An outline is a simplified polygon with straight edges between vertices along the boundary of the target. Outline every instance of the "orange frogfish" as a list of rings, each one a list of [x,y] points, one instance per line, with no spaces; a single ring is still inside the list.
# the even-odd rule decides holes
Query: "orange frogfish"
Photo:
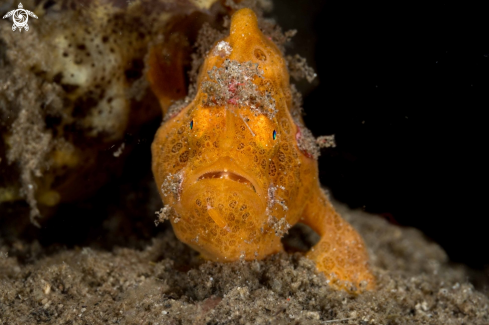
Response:
[[[232,16],[229,36],[217,42],[207,55],[199,73],[195,98],[179,111],[173,113],[159,128],[152,145],[152,170],[175,233],[179,239],[201,253],[203,258],[214,261],[228,261],[261,259],[284,250],[280,239],[292,225],[301,222],[309,226],[321,236],[320,241],[307,253],[307,257],[315,261],[318,270],[324,273],[332,287],[352,292],[374,289],[375,279],[368,267],[368,255],[363,241],[359,234],[337,214],[321,188],[318,178],[318,165],[307,146],[309,131],[303,127],[301,117],[292,117],[292,95],[286,63],[279,48],[260,31],[255,13],[249,9],[241,9]],[[169,81],[161,80],[150,68],[148,77],[153,89]],[[162,92],[154,91],[162,103],[168,100]]]

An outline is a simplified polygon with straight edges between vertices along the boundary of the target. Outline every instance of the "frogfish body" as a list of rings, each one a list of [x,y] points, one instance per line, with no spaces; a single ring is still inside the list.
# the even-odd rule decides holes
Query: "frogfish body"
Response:
[[[254,12],[249,9],[241,9],[232,16],[229,36],[217,42],[207,55],[198,78],[196,95],[191,102],[161,125],[152,144],[152,170],[164,205],[170,209],[170,220],[176,235],[180,240],[200,252],[205,259],[216,261],[228,261],[261,259],[283,250],[281,238],[293,224],[301,222],[309,226],[321,236],[321,240],[308,252],[307,257],[315,261],[319,271],[323,272],[333,287],[355,292],[375,288],[375,280],[368,267],[368,257],[363,240],[355,230],[337,214],[320,187],[317,161],[299,145],[302,121],[292,117],[292,98],[287,67],[282,54],[275,44],[261,33]],[[148,77],[154,90],[161,83],[150,69]],[[164,91],[156,89],[160,102],[165,102]]]

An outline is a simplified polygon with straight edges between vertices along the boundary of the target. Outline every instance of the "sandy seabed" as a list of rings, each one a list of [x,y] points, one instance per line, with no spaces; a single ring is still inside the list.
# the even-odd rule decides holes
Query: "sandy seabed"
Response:
[[[43,248],[37,247],[39,258],[25,262],[6,254],[15,247],[0,246],[0,324],[447,324],[489,324],[489,298],[468,282],[471,272],[462,266],[450,264],[444,251],[436,244],[431,242],[415,229],[397,227],[380,218],[336,204],[339,211],[363,236],[368,246],[373,270],[378,280],[378,290],[355,296],[331,289],[322,275],[316,273],[314,264],[298,252],[318,239],[307,227],[295,227],[285,242],[290,252],[272,256],[264,261],[240,262],[225,264],[202,261],[195,252],[177,240],[169,225],[145,249],[116,248],[111,251],[96,250],[91,248],[63,249],[42,255]]]

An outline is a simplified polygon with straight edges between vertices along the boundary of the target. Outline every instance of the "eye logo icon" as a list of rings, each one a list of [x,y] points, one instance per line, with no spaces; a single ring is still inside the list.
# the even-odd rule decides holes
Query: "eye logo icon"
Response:
[[[28,21],[28,16],[38,19],[38,18],[33,12],[23,9],[23,5],[19,2],[18,8],[9,12],[5,15],[4,14],[3,19],[13,16],[13,21],[12,30],[14,31],[18,28],[20,33],[22,29],[23,28],[27,31],[30,29],[27,23]]]

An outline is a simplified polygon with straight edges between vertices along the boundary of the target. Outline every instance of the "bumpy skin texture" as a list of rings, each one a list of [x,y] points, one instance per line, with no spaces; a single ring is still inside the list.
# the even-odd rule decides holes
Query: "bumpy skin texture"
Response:
[[[256,15],[250,9],[241,9],[234,14],[231,21],[230,35],[216,44],[206,57],[197,84],[197,93],[193,101],[160,127],[152,145],[153,171],[164,205],[171,208],[170,220],[179,239],[200,252],[204,258],[216,261],[227,261],[260,259],[283,250],[280,239],[290,226],[300,222],[307,224],[321,235],[321,241],[306,255],[317,263],[318,270],[324,273],[333,287],[353,292],[375,288],[375,280],[368,268],[368,257],[363,241],[357,232],[338,215],[320,188],[317,161],[298,149],[296,137],[299,130],[290,113],[292,102],[288,71],[280,50],[258,30]],[[150,71],[149,76],[154,88],[158,88],[157,76]],[[165,90],[156,89],[160,102],[164,103]]]

